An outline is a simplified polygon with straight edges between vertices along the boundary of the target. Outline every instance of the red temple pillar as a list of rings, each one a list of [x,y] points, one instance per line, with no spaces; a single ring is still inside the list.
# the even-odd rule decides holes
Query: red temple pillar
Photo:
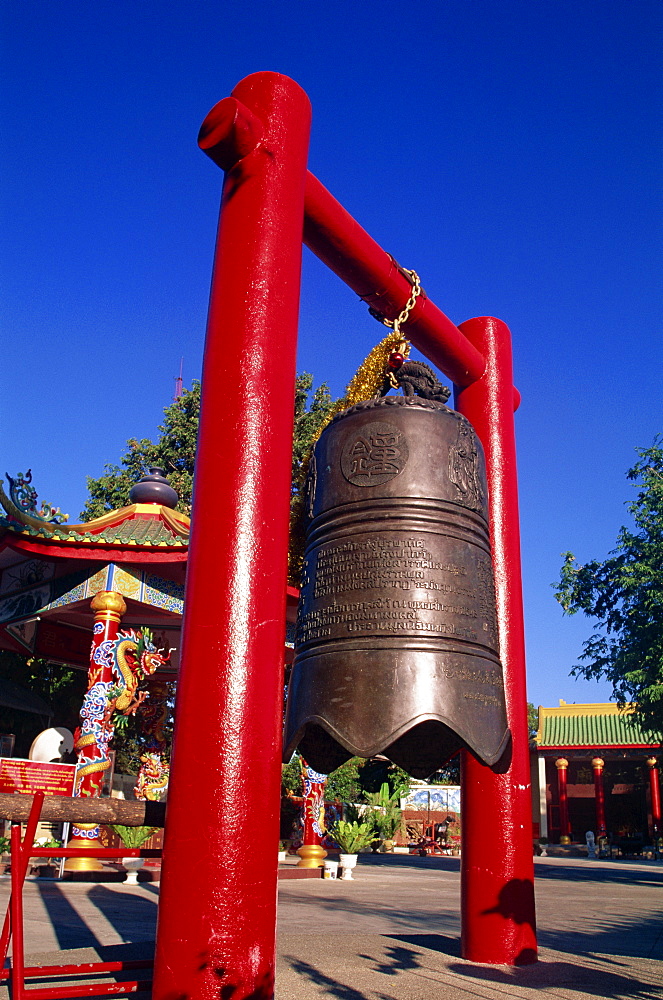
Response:
[[[324,814],[324,797],[327,775],[319,773],[302,761],[303,767],[302,773],[303,793],[303,844],[296,852],[300,857],[297,867],[313,868],[322,867],[327,853],[322,846],[322,840],[326,832]]]
[[[567,771],[569,763],[567,759],[560,758],[555,761],[558,775],[558,789],[560,824],[560,844],[569,844],[571,840],[568,810],[567,781]]]
[[[661,834],[661,800],[660,793],[659,772],[657,758],[651,757],[646,760],[649,768],[651,810],[654,840],[657,840]]]
[[[121,617],[126,611],[125,601],[119,593],[112,591],[101,591],[92,599],[91,608],[95,613],[88,679],[88,689],[80,712],[81,722],[75,733],[75,749],[78,755],[74,796],[100,797],[107,770],[111,767],[108,748],[114,733],[114,727],[108,716],[109,699],[108,693],[114,684],[113,659],[108,649],[110,643],[117,639]],[[103,846],[99,839],[100,827],[96,824],[72,824],[72,837],[67,846],[84,850]],[[69,858],[65,864],[66,870],[98,870],[103,867],[95,858]]]
[[[456,408],[471,421],[485,451],[488,482],[490,525],[500,651],[504,672],[506,713],[512,737],[511,757],[493,769],[481,764],[466,751],[461,753],[463,838],[461,861],[462,954],[466,960],[494,964],[526,964],[537,960],[532,843],[531,786],[527,708],[514,415],[515,390],[513,384],[511,337],[507,326],[499,320],[484,316],[464,322],[459,329],[486,359],[485,373],[474,383],[456,391]]]
[[[593,770],[595,791],[595,807],[597,834],[597,838],[606,836],[605,802],[603,776],[604,763],[603,759],[599,757],[594,757],[591,762]]]
[[[157,933],[153,999],[231,997],[236,1000],[273,998],[274,984],[286,592],[293,416],[306,169],[311,111],[307,94],[292,80],[270,71],[249,76],[210,112],[201,129],[199,144],[226,171],[209,309],[179,675]],[[260,810],[259,837],[256,833],[256,803]]]

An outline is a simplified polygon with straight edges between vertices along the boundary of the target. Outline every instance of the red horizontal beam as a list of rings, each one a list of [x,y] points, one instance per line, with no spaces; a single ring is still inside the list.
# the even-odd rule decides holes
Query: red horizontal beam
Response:
[[[150,992],[152,985],[152,980],[136,981],[109,983],[83,984],[60,987],[29,988],[22,991],[22,996],[32,998],[32,1000],[70,1000],[75,997],[119,995],[142,992]]]
[[[101,962],[46,966],[44,965],[25,967],[24,972],[25,978],[63,977],[67,975],[100,974],[110,972],[143,969],[151,969],[153,965],[153,959],[136,959],[134,960],[120,960],[112,962]],[[10,979],[12,971],[10,967],[0,970],[0,980]]]
[[[162,850],[157,848],[147,849],[136,848],[131,849],[121,846],[110,848],[83,849],[83,854],[80,847],[76,848],[40,848],[34,846],[28,849],[21,849],[25,857],[56,858],[73,858],[82,856],[86,858],[109,858],[126,857],[161,858]]]
[[[401,312],[411,293],[412,286],[398,264],[356,221],[331,194],[314,175],[307,172],[305,193],[305,217],[303,238],[306,246],[366,302],[389,319],[393,319]],[[485,368],[485,359],[450,319],[422,293],[413,308],[404,331],[415,346],[460,387],[467,386],[481,377]]]

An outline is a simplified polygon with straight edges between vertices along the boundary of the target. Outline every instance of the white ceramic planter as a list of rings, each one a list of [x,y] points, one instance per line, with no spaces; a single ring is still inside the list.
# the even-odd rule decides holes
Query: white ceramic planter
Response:
[[[339,864],[341,868],[341,880],[353,880],[352,870],[357,866],[358,854],[347,854],[341,853],[339,856]]]
[[[145,865],[145,858],[137,857],[139,858],[127,857],[122,859],[122,863],[127,873],[124,884],[134,885],[138,885],[138,871]]]

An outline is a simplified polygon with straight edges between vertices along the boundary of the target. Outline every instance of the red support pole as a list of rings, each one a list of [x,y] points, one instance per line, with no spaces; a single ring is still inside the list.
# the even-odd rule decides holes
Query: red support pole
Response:
[[[11,878],[12,892],[0,939],[0,969],[4,966],[7,955],[10,937],[12,933],[10,914],[12,906],[12,899],[16,891],[21,893],[28,869],[30,856],[30,849],[34,842],[35,834],[41,813],[45,792],[39,791],[34,794],[28,817],[23,845],[20,840],[21,824],[13,824],[11,831],[12,853]],[[19,847],[15,852],[13,844],[15,836]]]
[[[32,845],[32,840],[28,841],[26,836],[27,846],[22,845],[20,837],[21,831],[20,825],[13,825],[11,833],[12,867],[12,892],[10,902],[12,941],[12,951],[11,966],[12,972],[11,987],[12,997],[18,1000],[23,1000],[25,988],[25,978],[23,908],[23,886],[29,860],[29,850]]]
[[[646,760],[649,768],[650,796],[650,800],[654,841],[657,841],[661,833],[661,802],[658,763],[656,757],[651,757]]]
[[[512,735],[512,753],[509,767],[500,774],[479,763],[467,751],[462,754],[462,801],[463,845],[461,875],[462,943],[463,957],[474,962],[515,965],[537,961],[531,830],[531,805],[519,527],[513,402],[514,398],[510,333],[504,322],[491,318],[476,318],[458,327],[486,359],[485,375],[468,387],[456,391],[456,408],[472,422],[485,450],[489,492],[489,508],[501,657],[504,668],[507,716]]]
[[[306,169],[311,108],[305,92],[288,77],[269,72],[250,75],[210,112],[201,130],[200,145],[226,171],[209,310],[180,672],[155,961],[154,1000],[232,996],[234,1000],[273,998],[285,610],[293,409]],[[256,802],[262,815],[258,836],[255,825]]]
[[[595,789],[595,812],[597,832],[597,837],[602,837],[606,835],[605,801],[603,775],[604,762],[602,758],[597,757],[592,759],[592,764]]]
[[[570,828],[568,812],[567,777],[568,761],[564,758],[560,758],[555,761],[558,777],[558,792],[560,824],[560,844],[566,844],[570,843]]]

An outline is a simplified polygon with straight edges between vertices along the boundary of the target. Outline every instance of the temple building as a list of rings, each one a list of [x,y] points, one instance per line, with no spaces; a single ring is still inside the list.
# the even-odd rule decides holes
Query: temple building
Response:
[[[643,731],[630,704],[621,709],[616,703],[570,704],[561,701],[558,707],[538,707],[538,731],[533,740],[532,771],[534,838],[545,837],[552,843],[585,842],[586,833],[591,830],[596,837],[607,836],[612,842],[623,838],[639,838],[650,844],[662,834],[659,777],[662,736]]]

